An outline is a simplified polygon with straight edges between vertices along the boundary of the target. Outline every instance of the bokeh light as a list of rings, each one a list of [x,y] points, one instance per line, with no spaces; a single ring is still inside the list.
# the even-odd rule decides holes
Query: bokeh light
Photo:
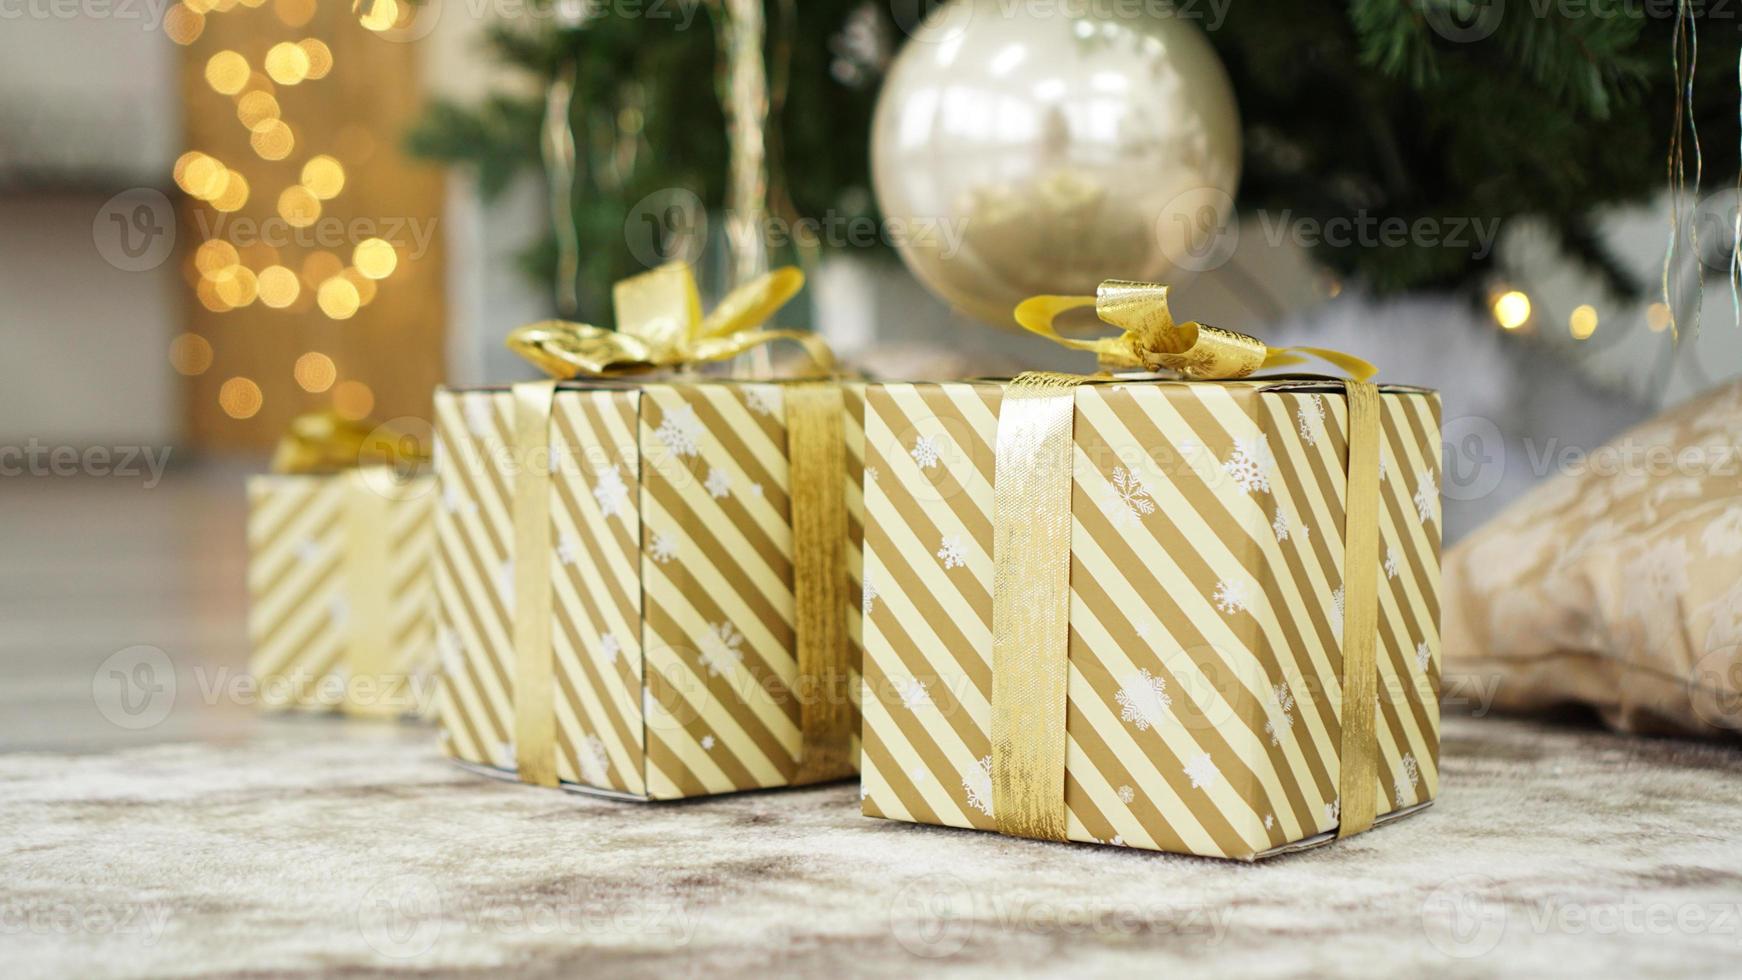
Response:
[[[307,56],[308,62],[306,78],[313,80],[324,78],[330,71],[334,63],[333,55],[327,44],[317,38],[306,38],[296,43]]]
[[[337,159],[329,155],[322,154],[311,158],[304,165],[301,172],[301,183],[316,197],[322,200],[328,200],[338,195],[344,187],[346,177],[344,169]]]
[[[226,380],[220,388],[218,399],[221,409],[229,416],[236,419],[248,419],[258,413],[265,401],[259,385],[249,378],[238,376]]]
[[[255,152],[264,159],[272,161],[283,160],[293,151],[295,142],[291,127],[280,119],[272,118],[264,121],[252,129],[250,141]]]
[[[317,302],[323,314],[334,320],[345,320],[353,317],[361,305],[361,297],[359,291],[354,284],[342,276],[336,276],[326,280],[320,284],[317,294]]]
[[[173,339],[169,347],[169,360],[174,370],[185,376],[196,376],[202,374],[211,367],[214,357],[214,352],[210,343],[205,338],[193,333],[182,333]]]
[[[288,223],[294,227],[306,227],[313,224],[320,217],[322,209],[320,202],[307,188],[299,184],[294,184],[281,191],[277,204],[278,214]]]
[[[265,305],[274,309],[283,309],[295,302],[300,292],[300,284],[294,272],[284,266],[275,264],[264,267],[257,275],[256,287],[259,300]]]
[[[204,15],[191,9],[184,3],[179,3],[165,11],[163,26],[166,36],[176,44],[185,46],[191,44],[202,35],[205,25]]]
[[[331,388],[337,379],[337,368],[331,357],[321,352],[311,351],[300,356],[295,363],[293,375],[299,386],[311,393],[322,393]]]
[[[333,391],[334,411],[343,418],[356,421],[367,418],[374,408],[375,398],[371,388],[365,383],[355,380],[347,380],[338,384]]]
[[[369,238],[359,243],[353,251],[352,264],[362,275],[375,280],[385,279],[393,273],[397,265],[397,254],[392,244],[381,238]]]
[[[245,58],[237,52],[230,50],[223,50],[211,56],[205,67],[205,78],[209,85],[220,94],[233,95],[241,91],[248,81],[250,69]]]
[[[1531,313],[1531,304],[1527,295],[1521,291],[1511,290],[1503,293],[1494,300],[1493,313],[1497,322],[1504,330],[1514,330],[1523,325],[1529,320]]]
[[[280,42],[268,50],[264,64],[267,74],[273,81],[283,85],[297,85],[309,76],[310,58],[308,52],[294,42]]]
[[[1572,337],[1577,340],[1585,340],[1592,336],[1597,328],[1599,320],[1597,311],[1593,306],[1586,304],[1575,308],[1569,316],[1569,331]]]

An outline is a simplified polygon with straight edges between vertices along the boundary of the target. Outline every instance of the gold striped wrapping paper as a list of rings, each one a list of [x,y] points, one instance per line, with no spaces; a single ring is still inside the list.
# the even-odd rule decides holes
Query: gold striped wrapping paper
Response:
[[[1257,381],[1189,383],[1147,381],[1083,385],[1075,393],[1065,800],[1069,840],[1247,859],[1330,839],[1338,823],[1343,514],[1347,456],[1347,408],[1340,385]],[[893,819],[992,830],[991,719],[994,450],[1004,388],[996,383],[868,385],[864,394],[864,812]],[[1434,799],[1438,780],[1439,411],[1437,394],[1416,389],[1381,388],[1381,498],[1377,720],[1379,813],[1398,816]]]
[[[782,384],[709,381],[663,384],[570,383],[557,387],[551,414],[551,567],[557,775],[565,788],[653,800],[791,785],[799,775],[800,740],[788,444]],[[513,498],[517,468],[513,395],[508,389],[445,389],[437,392],[438,638],[444,669],[440,715],[444,750],[459,762],[514,773]],[[864,445],[855,385],[844,385],[848,478],[849,645],[853,760],[858,759],[858,549],[862,511],[855,477]]]
[[[385,475],[354,470],[328,475],[260,475],[248,480],[250,672],[259,686],[259,704],[273,710],[339,710],[355,715],[433,717],[437,686],[434,617],[435,477],[426,475],[401,482]]]

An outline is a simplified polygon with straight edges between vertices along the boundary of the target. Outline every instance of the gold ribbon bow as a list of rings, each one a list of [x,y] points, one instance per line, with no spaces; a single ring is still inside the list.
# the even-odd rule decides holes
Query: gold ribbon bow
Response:
[[[1032,371],[1011,382],[999,412],[994,469],[994,534],[992,780],[994,818],[1001,833],[1043,839],[1066,840],[1065,771],[1070,596],[1072,467],[1076,389],[1093,377]],[[1015,317],[1022,327],[1071,348],[1096,352],[1104,369],[1168,370],[1195,381],[1239,380],[1262,368],[1301,363],[1307,355],[1318,356],[1348,373],[1349,445],[1346,500],[1339,837],[1367,830],[1376,819],[1377,759],[1376,724],[1380,395],[1370,379],[1378,370],[1367,361],[1337,351],[1304,347],[1272,349],[1253,337],[1193,322],[1176,324],[1167,308],[1165,287],[1109,279],[1095,296],[1036,296],[1017,306]],[[1091,304],[1103,321],[1123,329],[1119,336],[1088,340],[1065,339],[1052,326],[1059,313]]]
[[[785,339],[802,345],[819,373],[832,372],[834,361],[831,351],[820,338],[809,332],[761,327],[773,315],[803,288],[804,274],[794,266],[776,269],[734,290],[704,317],[692,269],[683,263],[671,263],[617,283],[612,290],[618,325],[616,331],[569,321],[550,320],[518,328],[507,339],[508,347],[554,378],[599,377],[691,367],[703,363],[725,361],[757,347]]]
[[[1176,323],[1168,308],[1166,285],[1108,279],[1101,283],[1095,296],[1040,295],[1025,300],[1014,310],[1017,323],[1027,330],[1071,349],[1095,352],[1104,370],[1170,371],[1191,380],[1228,380],[1244,378],[1259,370],[1306,363],[1309,355],[1334,365],[1355,381],[1367,381],[1377,373],[1377,367],[1358,357],[1330,349],[1303,346],[1271,348],[1251,336],[1191,321]],[[1066,311],[1091,306],[1102,321],[1123,331],[1119,335],[1088,339],[1068,338],[1057,333],[1054,320]]]
[[[724,361],[764,344],[787,339],[802,345],[816,372],[832,373],[834,356],[823,340],[808,332],[762,328],[762,324],[803,288],[804,274],[792,267],[775,270],[733,291],[705,317],[690,267],[676,262],[615,284],[614,299],[620,327],[615,331],[565,321],[548,321],[513,330],[507,345],[555,379],[514,385],[516,450],[523,464],[516,480],[512,512],[514,543],[515,756],[518,778],[527,783],[556,787],[553,654],[551,640],[552,595],[550,561],[525,558],[549,554],[551,467],[537,462],[549,459],[549,430],[557,380],[610,377]],[[785,398],[793,537],[796,653],[802,752],[792,785],[850,776],[852,772],[846,627],[845,470],[842,392],[832,380],[790,385]]]
[[[392,675],[395,641],[391,631],[390,563],[388,542],[389,508],[397,501],[408,499],[423,491],[402,479],[427,463],[430,455],[419,440],[390,426],[343,418],[331,410],[296,416],[277,446],[271,464],[272,472],[287,475],[325,475],[346,480],[343,524],[345,589],[351,612],[343,661],[351,679],[378,685],[364,705],[347,697],[342,708],[349,714],[385,716],[401,713],[410,678]]]

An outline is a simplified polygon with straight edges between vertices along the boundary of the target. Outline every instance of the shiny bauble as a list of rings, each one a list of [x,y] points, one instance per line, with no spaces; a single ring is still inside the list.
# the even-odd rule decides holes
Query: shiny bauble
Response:
[[[1241,143],[1237,108],[1226,72],[1195,22],[1155,2],[1089,0],[1013,3],[1008,0],[951,0],[918,25],[889,72],[876,109],[872,145],[874,186],[890,238],[915,276],[949,305],[990,324],[1009,325],[1017,302],[1038,293],[1090,293],[1106,277],[1172,284],[1226,261],[1231,244],[1227,229],[1239,176]]]

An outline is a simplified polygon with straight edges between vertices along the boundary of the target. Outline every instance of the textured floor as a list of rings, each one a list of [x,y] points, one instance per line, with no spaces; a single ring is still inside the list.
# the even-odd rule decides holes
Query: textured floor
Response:
[[[511,971],[538,975],[667,976],[783,971],[841,975],[1064,973],[1098,975],[1179,968],[1244,976],[1453,974],[1734,976],[1742,959],[1742,750],[1513,721],[1448,719],[1442,801],[1423,814],[1331,848],[1252,866],[885,823],[860,817],[853,786],[746,795],[662,806],[613,803],[496,782],[458,770],[438,757],[425,728],[259,717],[217,683],[240,666],[240,479],[206,472],[148,491],[118,483],[9,483],[0,512],[0,967],[7,977]],[[170,666],[136,675],[139,662]]]

